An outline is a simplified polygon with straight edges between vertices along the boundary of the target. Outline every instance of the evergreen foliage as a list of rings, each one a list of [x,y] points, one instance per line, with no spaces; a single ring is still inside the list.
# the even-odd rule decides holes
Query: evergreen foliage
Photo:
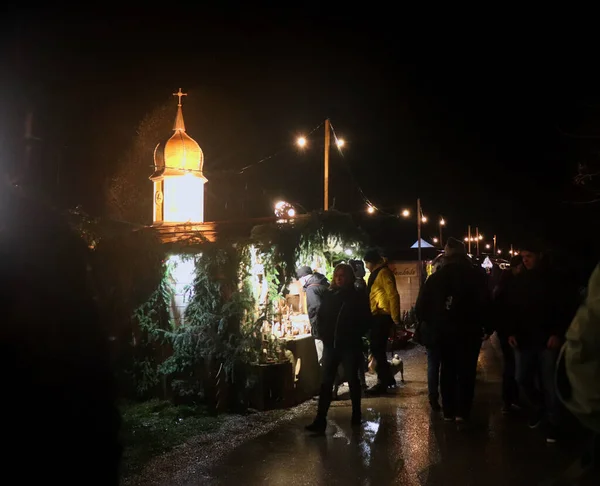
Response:
[[[190,233],[187,238],[174,244],[163,244],[152,230],[135,231],[120,238],[101,239],[95,252],[98,265],[97,272],[102,289],[100,295],[107,319],[112,319],[121,330],[120,339],[130,343],[128,354],[134,359],[121,360],[120,364],[127,372],[139,397],[152,396],[167,379],[177,395],[200,399],[215,368],[223,366],[229,382],[249,386],[252,377],[239,371],[254,363],[275,362],[285,359],[281,344],[274,336],[263,343],[261,328],[264,321],[274,321],[277,300],[281,299],[298,266],[319,256],[325,261],[329,278],[336,263],[349,258],[343,251],[350,247],[356,254],[365,242],[364,235],[348,215],[329,212],[312,214],[287,222],[258,226],[253,229],[250,238],[209,242],[200,234]],[[195,277],[189,290],[191,298],[181,322],[174,320],[170,312],[174,291],[171,264],[167,255],[178,255],[185,260],[194,259]],[[267,303],[259,306],[253,285],[253,260],[258,260],[264,268],[264,275],[269,287]]]

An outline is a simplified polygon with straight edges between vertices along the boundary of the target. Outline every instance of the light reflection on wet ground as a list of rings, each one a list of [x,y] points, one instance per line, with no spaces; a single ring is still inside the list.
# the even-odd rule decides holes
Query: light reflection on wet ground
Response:
[[[192,478],[184,484],[259,485],[365,485],[382,486],[395,484],[436,486],[445,485],[507,486],[534,485],[551,474],[562,470],[572,461],[575,451],[571,445],[547,446],[541,432],[528,430],[523,417],[504,417],[500,412],[500,373],[499,360],[487,343],[479,361],[477,392],[472,430],[459,430],[455,424],[444,423],[439,415],[431,413],[427,402],[425,353],[418,347],[404,353],[406,384],[386,397],[364,399],[363,404],[364,423],[358,431],[350,427],[350,404],[348,400],[334,402],[330,411],[328,431],[324,437],[314,437],[304,431],[303,426],[312,420],[315,406],[308,407],[306,413],[237,448],[210,472],[211,478]]]

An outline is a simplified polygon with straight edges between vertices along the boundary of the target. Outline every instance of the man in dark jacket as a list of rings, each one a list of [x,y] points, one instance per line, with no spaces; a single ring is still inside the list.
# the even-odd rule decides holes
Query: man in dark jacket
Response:
[[[493,306],[496,325],[496,332],[500,343],[503,356],[503,372],[502,395],[503,402],[502,413],[509,414],[518,404],[518,386],[516,380],[515,355],[512,346],[508,343],[509,334],[512,324],[512,317],[510,313],[510,303],[513,297],[517,277],[523,269],[522,256],[518,255],[511,258],[509,269],[502,271],[497,284],[493,290]]]
[[[320,335],[324,345],[323,364],[323,374],[319,399],[317,415],[313,423],[305,427],[309,432],[324,433],[327,424],[326,417],[332,398],[332,390],[339,365],[342,364],[349,383],[352,406],[352,425],[359,425],[361,421],[361,392],[358,372],[362,353],[362,339],[367,333],[371,318],[370,308],[366,294],[357,290],[354,285],[355,277],[352,268],[346,264],[339,264],[334,271],[334,284],[330,290],[326,292],[318,313]]]
[[[530,428],[537,428],[547,417],[547,442],[554,443],[557,439],[557,428],[560,424],[560,404],[557,396],[555,382],[555,369],[560,348],[564,339],[565,333],[572,317],[565,299],[559,292],[560,287],[553,273],[543,265],[540,248],[531,244],[525,246],[521,253],[524,269],[515,282],[515,287],[510,305],[512,327],[510,332],[509,343],[515,350],[517,380],[524,398],[528,401],[532,411],[529,424]],[[536,377],[540,378],[541,395],[536,384]]]
[[[323,344],[319,334],[317,322],[317,315],[324,295],[329,287],[329,283],[325,276],[317,272],[313,272],[309,266],[302,266],[297,271],[297,278],[301,283],[306,294],[307,307],[308,315],[311,326],[311,332],[315,339],[315,342],[319,364],[322,364],[323,350]]]
[[[489,295],[484,274],[472,265],[467,257],[463,243],[451,237],[446,244],[444,265],[425,282],[419,297],[416,308],[419,319],[427,329],[428,346],[436,346],[440,350],[441,364],[441,386],[442,404],[445,420],[463,422],[469,418],[474,394],[477,361],[481,346],[482,338],[487,339],[492,330],[483,321],[489,302]]]

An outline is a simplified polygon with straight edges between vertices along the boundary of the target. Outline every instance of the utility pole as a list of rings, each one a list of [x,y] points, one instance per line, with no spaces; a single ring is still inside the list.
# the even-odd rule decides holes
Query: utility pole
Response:
[[[446,223],[444,218],[442,216],[439,222],[439,239],[440,247],[444,248],[443,247],[443,227]]]
[[[493,240],[493,255],[496,255],[497,253],[497,240],[496,235],[494,235]]]
[[[471,227],[469,224],[468,229],[468,236],[467,234],[468,240],[468,253],[471,254],[471,239],[472,241],[471,232]]]
[[[329,163],[330,141],[330,120],[327,118],[325,121],[325,136],[324,159],[324,211],[328,211],[329,207]]]
[[[476,246],[477,256],[481,255],[480,254],[479,241],[480,243],[479,235],[479,231],[477,226],[476,228]]]
[[[417,228],[418,238],[417,242],[418,246],[418,263],[417,274],[419,285],[420,290],[422,283],[422,258],[421,235],[421,227],[422,221],[421,206],[421,202],[419,197],[417,200]]]

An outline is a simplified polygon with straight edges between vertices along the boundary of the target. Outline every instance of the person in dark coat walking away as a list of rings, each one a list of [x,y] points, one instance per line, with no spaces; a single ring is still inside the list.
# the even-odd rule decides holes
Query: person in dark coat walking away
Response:
[[[323,296],[329,287],[329,283],[324,275],[314,271],[308,266],[302,266],[297,271],[297,278],[301,283],[306,294],[308,316],[311,326],[311,333],[315,339],[315,344],[317,352],[318,363],[322,366],[323,350],[323,344],[318,331],[317,320],[317,316]]]
[[[340,362],[344,367],[345,374],[348,378],[352,405],[351,425],[361,425],[361,392],[358,372],[362,355],[362,338],[367,333],[370,321],[370,314],[368,301],[365,294],[361,294],[354,286],[355,278],[352,268],[346,264],[340,264],[335,268],[332,288],[324,295],[322,303],[318,313],[319,331],[324,346],[323,359],[323,375],[316,419],[305,429],[317,433],[324,434],[327,424],[326,419],[332,398],[332,389]]]
[[[445,247],[445,264],[425,282],[418,300],[418,314],[427,327],[430,338],[439,347],[441,360],[441,384],[442,406],[445,420],[463,422],[469,419],[474,395],[477,362],[483,338],[488,339],[492,327],[484,325],[484,317],[490,301],[485,275],[473,266],[467,257],[463,243],[451,237]]]
[[[417,320],[417,328],[415,334],[414,340],[426,348],[427,356],[427,374],[428,396],[431,409],[436,412],[441,410],[439,403],[439,387],[441,363],[441,353],[439,340],[432,336],[427,332],[430,331],[429,324],[424,321],[425,310],[423,307],[423,300],[419,297],[415,309]],[[443,267],[444,259],[438,257],[433,266],[432,274],[437,272]]]
[[[514,297],[516,278],[523,269],[522,256],[516,255],[510,261],[510,268],[502,272],[498,283],[493,290],[493,314],[496,320],[495,328],[500,343],[503,356],[502,401],[503,399],[502,414],[509,414],[515,409],[520,408],[518,401],[518,385],[516,381],[515,354],[508,341],[511,326],[510,303]]]

